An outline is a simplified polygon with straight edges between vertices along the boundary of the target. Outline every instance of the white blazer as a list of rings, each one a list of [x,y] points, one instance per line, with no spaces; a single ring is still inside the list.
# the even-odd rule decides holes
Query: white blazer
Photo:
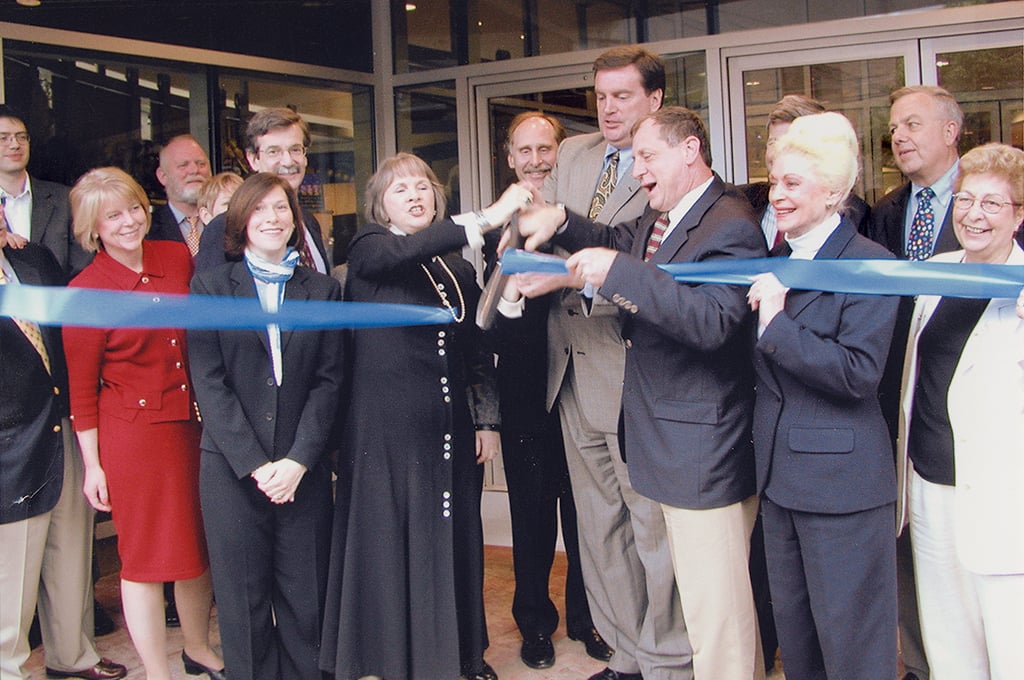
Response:
[[[954,438],[955,476],[954,538],[958,557],[964,568],[979,574],[1024,574],[1024,321],[1015,315],[1015,299],[992,299],[969,337],[949,386],[947,405]],[[906,450],[918,367],[917,349],[919,337],[941,298],[934,296],[918,296],[911,324],[904,373],[898,445],[898,471],[900,490],[897,528],[906,526],[910,473],[913,468]],[[1006,264],[1024,265],[1024,250],[1015,243]],[[935,256],[932,261],[956,262],[963,258],[963,250]]]

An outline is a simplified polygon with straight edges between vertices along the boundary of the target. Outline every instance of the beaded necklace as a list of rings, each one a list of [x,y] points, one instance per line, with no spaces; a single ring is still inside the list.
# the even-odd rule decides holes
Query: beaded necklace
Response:
[[[456,278],[442,258],[438,256],[433,256],[432,261],[437,262],[447,274],[455,286],[455,290],[458,298],[458,314],[449,301],[448,296],[444,289],[444,285],[437,282],[434,278],[429,270],[425,265],[421,264],[420,265],[439,297],[444,307],[446,307],[456,323],[461,323],[465,317],[465,305],[462,291]]]

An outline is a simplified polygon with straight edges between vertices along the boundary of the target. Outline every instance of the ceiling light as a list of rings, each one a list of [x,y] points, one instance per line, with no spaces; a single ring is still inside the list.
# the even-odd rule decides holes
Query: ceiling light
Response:
[[[405,10],[408,12],[415,11],[417,8],[416,4],[410,2],[405,4]]]
[[[17,4],[28,7],[37,7],[41,5],[41,0],[16,0]]]

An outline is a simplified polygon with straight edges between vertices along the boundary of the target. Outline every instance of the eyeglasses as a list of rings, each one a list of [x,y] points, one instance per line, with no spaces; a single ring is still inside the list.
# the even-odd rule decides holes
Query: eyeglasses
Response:
[[[1002,201],[991,195],[985,196],[979,199],[968,193],[960,192],[953,195],[954,205],[957,209],[966,211],[973,207],[974,203],[978,201],[983,212],[990,214],[997,214],[1007,205],[1018,206],[1022,205],[1011,201]]]
[[[7,145],[14,139],[18,144],[27,144],[30,138],[28,132],[19,132],[15,133],[0,133],[0,144]]]
[[[278,147],[270,147],[260,150],[259,154],[274,162],[281,158],[286,154],[290,157],[304,157],[307,151],[307,147],[300,145],[294,145],[285,149]]]

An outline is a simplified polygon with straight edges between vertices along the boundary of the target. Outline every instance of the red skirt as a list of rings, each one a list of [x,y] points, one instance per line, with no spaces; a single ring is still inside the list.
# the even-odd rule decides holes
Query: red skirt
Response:
[[[122,565],[121,579],[139,582],[162,582],[186,580],[200,576],[209,566],[199,500],[200,425],[195,420],[160,423],[130,423],[101,414],[98,433],[101,464],[106,475],[113,520],[118,536],[118,550]]]

